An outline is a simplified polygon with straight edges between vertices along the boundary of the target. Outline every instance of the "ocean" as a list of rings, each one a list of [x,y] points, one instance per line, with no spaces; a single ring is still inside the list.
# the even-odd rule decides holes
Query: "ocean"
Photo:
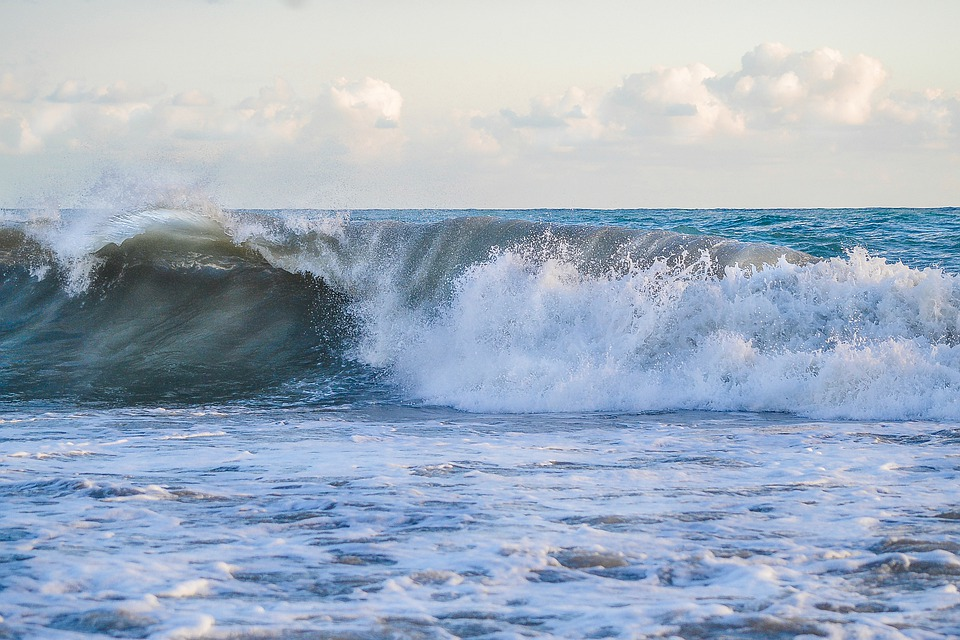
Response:
[[[0,639],[173,638],[247,639],[656,638],[954,638],[960,629],[960,209],[674,210],[229,210],[198,200],[118,208],[0,211]]]

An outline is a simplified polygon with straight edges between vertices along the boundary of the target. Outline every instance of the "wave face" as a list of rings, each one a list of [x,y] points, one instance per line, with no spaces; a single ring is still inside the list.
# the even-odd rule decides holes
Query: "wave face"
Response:
[[[707,236],[609,226],[562,225],[489,217],[460,217],[428,223],[381,220],[358,221],[316,213],[227,212],[209,206],[188,210],[160,209],[130,213],[76,211],[50,216],[10,211],[0,226],[0,393],[8,398],[75,399],[110,402],[209,401],[300,393],[313,402],[372,401],[387,394],[402,401],[445,405],[472,411],[652,411],[676,409],[783,411],[821,417],[902,419],[960,417],[960,283],[957,276],[934,268],[919,270],[871,256],[861,249],[823,260],[785,248]]]
[[[344,306],[339,296],[316,278],[275,268],[249,248],[233,243],[220,227],[199,216],[187,217],[177,212],[148,212],[133,225],[131,216],[112,218],[88,237],[76,235],[76,229],[47,223],[0,230],[0,397],[76,399],[107,402],[207,401],[246,395],[325,372],[331,375],[342,369],[341,346],[348,324],[342,316]]]

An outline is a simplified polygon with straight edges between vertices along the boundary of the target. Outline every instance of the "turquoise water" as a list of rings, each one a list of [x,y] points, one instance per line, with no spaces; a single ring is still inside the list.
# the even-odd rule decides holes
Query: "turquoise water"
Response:
[[[881,255],[894,262],[900,261],[917,268],[935,266],[956,273],[960,272],[960,208],[933,209],[887,208],[833,209],[724,209],[554,210],[373,211],[359,211],[352,213],[356,219],[387,219],[394,217],[432,221],[457,216],[478,214],[566,224],[593,224],[616,225],[639,229],[665,229],[688,233],[711,234],[751,242],[766,242],[807,252],[820,257],[836,256],[853,247],[865,247],[873,255]]]

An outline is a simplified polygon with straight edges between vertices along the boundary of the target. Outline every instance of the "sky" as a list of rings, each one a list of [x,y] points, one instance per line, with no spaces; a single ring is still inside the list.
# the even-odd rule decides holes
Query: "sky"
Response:
[[[730,0],[720,1],[422,0],[0,0],[0,207],[71,206],[159,191],[197,191],[225,206],[241,208],[630,208],[960,206],[960,3],[953,0]]]

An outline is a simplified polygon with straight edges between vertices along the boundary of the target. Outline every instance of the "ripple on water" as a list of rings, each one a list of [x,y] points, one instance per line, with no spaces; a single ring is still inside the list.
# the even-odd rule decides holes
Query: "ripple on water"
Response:
[[[830,632],[818,623],[801,619],[788,619],[767,615],[733,615],[718,619],[713,619],[701,622],[681,624],[676,634],[686,640],[713,640],[717,638],[735,638],[745,640],[793,640],[800,636],[828,637]]]
[[[54,616],[50,621],[48,627],[59,630],[127,638],[147,638],[151,633],[151,628],[157,621],[147,616],[118,609],[95,609],[78,613],[66,613]]]
[[[923,552],[941,550],[956,554],[960,553],[960,542],[949,540],[932,540],[901,538],[888,538],[870,547],[869,550],[877,554]]]
[[[950,585],[960,577],[960,560],[951,552],[940,550],[925,552],[918,552],[913,554],[899,553],[888,553],[864,564],[860,569],[863,581],[867,584],[889,588],[895,584],[898,590],[916,591],[929,589],[934,587]]]

